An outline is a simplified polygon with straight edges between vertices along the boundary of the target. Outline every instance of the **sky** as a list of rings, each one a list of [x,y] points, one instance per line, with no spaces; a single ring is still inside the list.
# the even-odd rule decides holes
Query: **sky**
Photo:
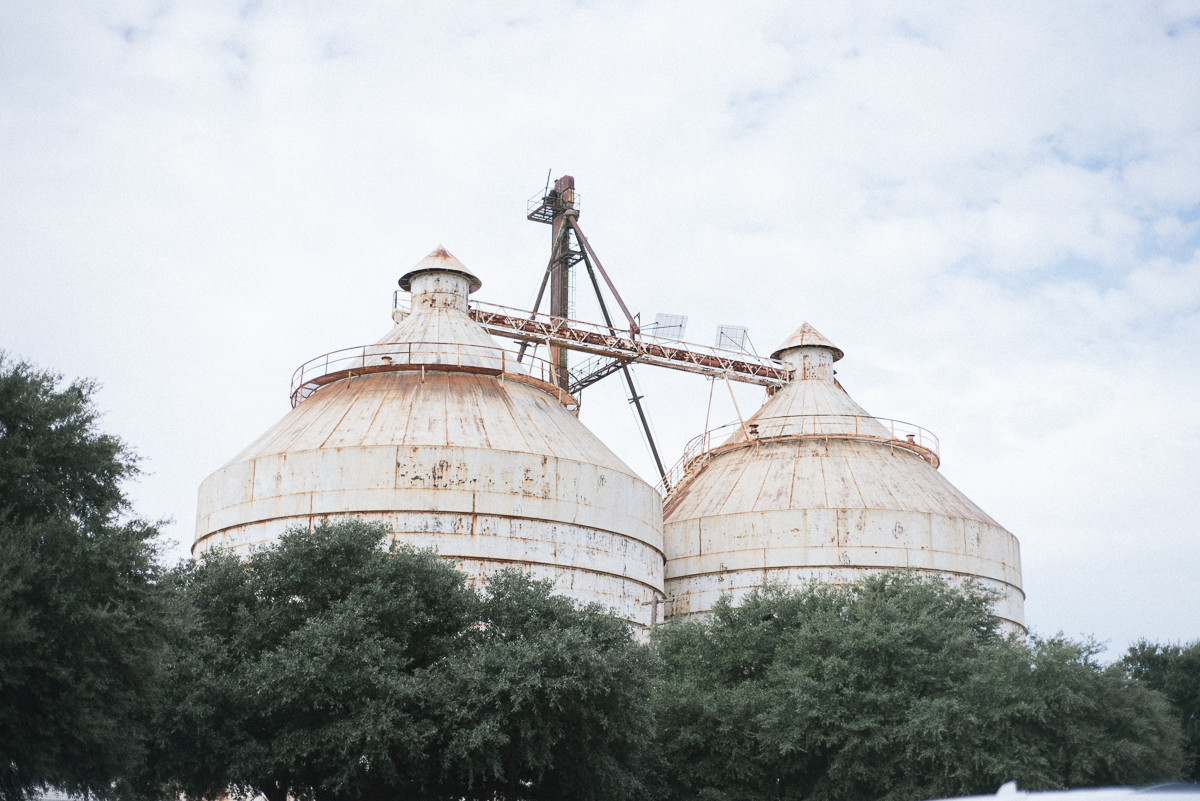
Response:
[[[165,522],[167,562],[187,557],[200,482],[286,413],[292,370],[316,354],[374,341],[388,330],[397,277],[442,244],[484,280],[476,299],[529,309],[549,252],[549,227],[525,221],[526,203],[551,175],[574,174],[581,199],[581,226],[633,311],[687,315],[686,339],[712,345],[718,324],[747,325],[755,350],[767,354],[805,320],[845,351],[837,378],[871,414],[917,423],[940,437],[943,474],[1021,540],[1027,621],[1035,633],[1097,638],[1116,656],[1134,640],[1200,640],[1200,3],[541,2],[199,2],[8,0],[0,6],[0,349],[68,377],[96,378],[103,425],[142,455],[145,474],[128,488],[138,514]],[[698,376],[642,366],[634,371],[667,464],[705,427],[736,418],[729,390]],[[581,419],[651,483],[656,472],[618,379],[585,390]],[[763,389],[739,384],[733,396],[747,413],[763,403]],[[577,316],[600,319],[580,287]]]

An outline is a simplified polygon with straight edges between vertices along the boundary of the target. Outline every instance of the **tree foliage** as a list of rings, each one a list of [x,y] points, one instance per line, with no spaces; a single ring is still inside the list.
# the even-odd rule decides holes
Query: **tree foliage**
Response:
[[[118,438],[98,432],[93,383],[80,380],[60,389],[61,377],[8,361],[0,353],[0,799],[14,801],[51,786],[76,794],[89,793],[103,798],[117,793],[121,779],[135,771],[142,758],[141,745],[154,695],[154,675],[163,635],[160,619],[164,601],[158,578],[153,525],[127,517],[128,506],[120,483],[136,473],[136,459]]]
[[[448,779],[441,797],[488,799],[622,799],[643,796],[650,780],[648,757],[654,732],[650,706],[652,658],[648,649],[633,642],[627,623],[593,606],[580,610],[567,598],[551,595],[550,582],[532,582],[520,572],[509,570],[492,576],[465,648],[441,675],[438,690],[446,709],[443,775]]]
[[[218,553],[179,568],[174,575],[180,598],[156,749],[150,774],[193,797],[217,798],[227,789],[283,801],[288,796],[323,801],[396,798],[624,798],[640,788],[642,754],[650,739],[648,655],[632,641],[627,625],[593,609],[581,610],[516,571],[494,576],[485,595],[468,588],[463,574],[432,553],[382,547],[387,528],[351,521],[289,531],[276,545],[256,552],[246,561]]]
[[[1121,663],[1128,676],[1165,695],[1170,701],[1181,724],[1185,740],[1186,762],[1185,776],[1192,781],[1200,783],[1200,640],[1186,645],[1158,645],[1142,640],[1130,648]]]
[[[754,592],[736,609],[723,598],[710,621],[669,624],[656,637],[665,668],[657,683],[654,702],[670,797],[721,799],[916,799],[994,792],[1001,783],[1014,779],[1028,789],[1140,783],[1174,777],[1180,766],[1179,731],[1162,697],[1094,661],[1096,648],[1056,638],[1023,640],[1003,637],[986,593],[955,590],[941,581],[894,573],[868,579],[859,587],[814,586],[798,592],[768,586]]]

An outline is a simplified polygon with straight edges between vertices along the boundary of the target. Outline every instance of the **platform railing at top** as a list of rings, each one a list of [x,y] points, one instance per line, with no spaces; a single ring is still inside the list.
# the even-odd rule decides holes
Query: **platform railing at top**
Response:
[[[937,469],[940,464],[940,444],[936,436],[921,426],[893,419],[856,415],[791,415],[752,419],[746,422],[733,422],[710,430],[692,439],[685,447],[683,455],[656,487],[663,496],[677,488],[700,464],[700,458],[722,448],[785,439],[830,439],[874,441],[908,450],[920,456]]]
[[[547,209],[546,218],[552,219],[551,209],[560,211],[568,209],[579,209],[581,196],[574,188],[559,192],[548,191],[539,193],[527,200],[527,215],[532,215],[543,207]]]
[[[518,363],[517,354],[500,347],[438,342],[412,342],[360,346],[332,351],[305,362],[294,372],[291,383],[290,396],[293,407],[302,402],[323,386],[344,377],[349,378],[356,374],[412,370],[428,367],[447,369],[459,368],[521,380],[532,379],[558,388],[562,368],[546,360],[525,354]],[[562,390],[560,399],[571,408],[574,401]]]

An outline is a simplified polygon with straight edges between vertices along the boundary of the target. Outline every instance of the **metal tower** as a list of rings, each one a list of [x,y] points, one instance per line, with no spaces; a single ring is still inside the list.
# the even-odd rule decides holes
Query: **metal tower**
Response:
[[[568,326],[571,291],[571,268],[580,261],[584,263],[607,327],[613,331],[613,322],[596,276],[597,270],[628,320],[630,337],[636,341],[640,330],[639,319],[629,311],[578,224],[579,211],[573,176],[564,175],[540,197],[531,199],[527,219],[551,224],[551,255],[534,308],[536,313],[548,280],[551,288],[550,312],[553,322],[561,321]],[[642,402],[642,396],[638,395],[626,361],[616,360],[608,365],[604,376],[618,368],[622,371],[657,468],[663,480],[667,478],[666,470],[658,452]],[[568,369],[568,347],[551,342],[551,362],[559,368],[559,387],[570,388],[571,379]],[[526,347],[523,342],[521,350],[522,356]]]
[[[531,200],[527,220],[551,224],[551,254],[542,288],[543,292],[548,278],[550,291],[550,316],[556,320],[568,320],[572,315],[572,268],[583,258],[581,250],[572,247],[571,223],[578,215],[573,177],[568,175],[555,181],[552,190],[547,184],[547,189],[540,199]],[[553,343],[550,347],[551,362],[559,368],[558,384],[564,388],[569,385],[568,357],[569,350]],[[535,306],[535,312],[540,306],[541,292]]]

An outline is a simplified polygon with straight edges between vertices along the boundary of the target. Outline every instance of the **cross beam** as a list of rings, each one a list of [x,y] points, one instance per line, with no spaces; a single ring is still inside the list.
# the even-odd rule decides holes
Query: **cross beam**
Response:
[[[598,356],[571,372],[568,394],[575,395],[587,387],[620,370],[627,365],[629,361]]]
[[[468,314],[493,335],[611,358],[621,364],[616,366],[604,365],[587,375],[577,377],[573,385],[580,389],[630,363],[647,364],[773,388],[778,388],[791,379],[792,367],[778,360],[732,351],[627,332],[606,326],[473,301]]]

